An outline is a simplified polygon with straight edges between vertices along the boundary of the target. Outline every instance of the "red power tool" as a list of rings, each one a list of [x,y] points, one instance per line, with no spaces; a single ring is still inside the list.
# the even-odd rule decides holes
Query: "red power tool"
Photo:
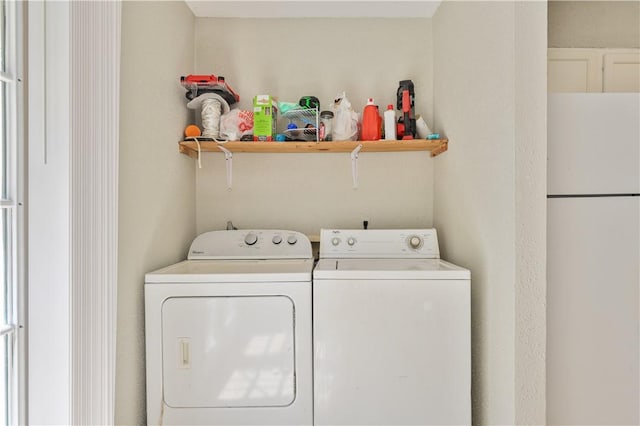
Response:
[[[397,93],[397,109],[402,111],[402,116],[398,122],[397,131],[398,139],[414,139],[417,132],[414,108],[414,83],[410,80],[403,80],[399,82],[399,87]]]
[[[221,76],[209,75],[189,75],[185,76],[181,76],[180,81],[182,85],[187,91],[185,95],[189,102],[198,96],[205,93],[215,93],[222,97],[230,106],[240,101],[239,95],[225,82],[225,78]]]

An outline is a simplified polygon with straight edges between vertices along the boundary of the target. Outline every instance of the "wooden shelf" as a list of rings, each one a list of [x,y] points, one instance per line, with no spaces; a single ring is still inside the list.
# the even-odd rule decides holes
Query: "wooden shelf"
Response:
[[[314,142],[229,142],[222,144],[226,149],[234,153],[238,152],[245,153],[346,153],[353,151],[358,145],[362,144],[361,152],[390,152],[413,151],[430,151],[432,158],[448,149],[448,139],[429,140],[421,139],[404,140],[356,141]],[[196,141],[180,141],[179,146],[180,152],[194,158],[198,157],[198,147]],[[218,142],[200,142],[200,152],[222,152],[218,148]]]

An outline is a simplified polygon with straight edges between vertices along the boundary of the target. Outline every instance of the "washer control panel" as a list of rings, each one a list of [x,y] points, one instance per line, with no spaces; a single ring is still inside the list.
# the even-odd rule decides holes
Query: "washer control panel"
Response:
[[[320,239],[320,258],[439,258],[439,249],[436,229],[371,230],[350,230],[322,229]]]
[[[189,250],[188,259],[263,259],[312,258],[311,244],[307,236],[296,231],[278,230],[233,230],[229,231],[213,231],[204,233],[195,238]]]

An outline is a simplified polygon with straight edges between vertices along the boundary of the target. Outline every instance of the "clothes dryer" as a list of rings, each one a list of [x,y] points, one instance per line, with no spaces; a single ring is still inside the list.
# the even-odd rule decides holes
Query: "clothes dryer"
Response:
[[[297,232],[275,230],[235,231],[209,231],[197,237],[191,245],[187,260],[147,274],[145,286],[147,400],[147,424],[176,425],[279,425],[283,424],[312,425],[312,383],[311,282],[313,263],[310,242],[306,236]]]
[[[314,271],[313,296],[314,363],[314,425],[352,425],[369,424],[386,425],[471,424],[470,277],[468,270],[439,259],[439,248],[435,229],[416,229],[412,230],[321,230],[320,259]]]

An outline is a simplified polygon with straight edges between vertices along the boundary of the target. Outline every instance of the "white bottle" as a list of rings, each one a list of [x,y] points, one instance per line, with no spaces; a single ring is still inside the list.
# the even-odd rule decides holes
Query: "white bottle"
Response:
[[[396,140],[396,116],[394,108],[392,104],[389,104],[386,111],[384,113],[384,122],[385,140]]]

